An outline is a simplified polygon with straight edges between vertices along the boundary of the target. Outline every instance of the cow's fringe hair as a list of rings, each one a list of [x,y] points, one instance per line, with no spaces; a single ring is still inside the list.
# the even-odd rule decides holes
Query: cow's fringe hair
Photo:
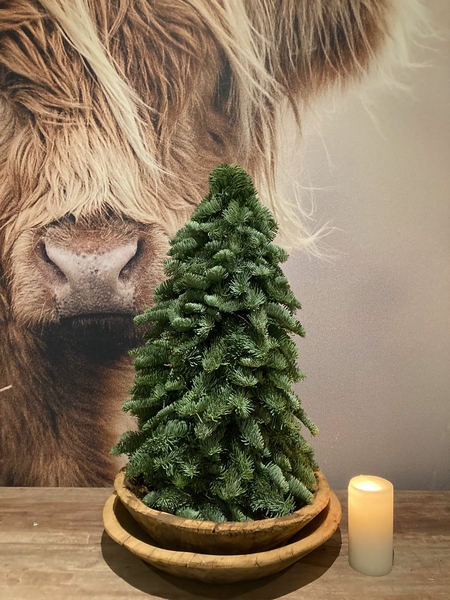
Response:
[[[12,240],[23,228],[43,226],[69,212],[76,216],[103,210],[111,193],[114,199],[107,208],[144,222],[149,219],[148,193],[159,197],[181,198],[187,185],[177,166],[189,150],[181,144],[176,160],[167,159],[173,127],[170,102],[174,103],[179,121],[187,108],[186,99],[202,79],[201,65],[208,63],[210,53],[219,56],[220,65],[211,58],[209,75],[219,76],[219,67],[230,74],[224,84],[227,96],[220,107],[238,133],[234,155],[252,173],[263,201],[272,209],[280,225],[282,241],[287,246],[313,250],[320,232],[311,233],[306,216],[297,204],[280,199],[277,193],[277,132],[282,114],[292,109],[299,127],[301,114],[317,96],[331,89],[341,90],[350,82],[357,82],[369,72],[385,82],[396,81],[393,75],[396,64],[409,64],[407,41],[411,34],[423,29],[427,18],[418,0],[328,0],[306,1],[297,0],[245,2],[241,0],[183,0],[170,10],[183,10],[188,17],[183,31],[165,32],[157,15],[158,5],[139,0],[39,0],[39,5],[23,0],[0,27],[0,32],[22,27],[29,23],[35,30],[26,42],[36,44],[34,63],[23,68],[34,70],[34,79],[53,87],[53,98],[41,100],[42,130],[28,128],[18,135],[16,122],[4,109],[2,137],[14,143],[12,162],[16,172],[15,188],[3,194],[2,218],[15,226],[7,229]],[[75,101],[65,84],[38,53],[53,42],[53,53],[73,51],[67,66],[78,63],[73,73],[91,78]],[[127,44],[131,61],[141,54],[145,66],[150,40],[141,34],[158,36],[153,66],[159,85],[129,80],[130,65],[120,57],[115,39]],[[80,149],[86,156],[77,158],[60,152],[55,142],[56,164],[45,167],[39,153],[43,136],[51,133],[64,145],[86,138]],[[171,220],[174,228],[200,198],[196,188],[186,202],[165,203],[153,210],[155,218]],[[78,107],[92,116],[86,127],[73,128],[69,122],[61,128],[61,111]],[[124,177],[114,174],[114,157],[107,157],[110,142],[129,147],[122,150],[125,162],[117,167]],[[94,79],[101,88],[104,99],[90,95]],[[59,93],[59,127],[54,127],[55,98]],[[14,56],[0,59],[6,69],[14,69]],[[24,137],[35,141],[34,150],[24,144]],[[98,142],[87,140],[88,132],[96,134]],[[49,22],[53,31],[51,40],[47,39]],[[131,65],[139,77],[140,64]],[[46,197],[46,210],[42,210],[42,197]],[[109,141],[101,147],[106,132]],[[164,60],[167,70],[156,63]],[[33,111],[33,103],[29,101],[28,110]],[[217,83],[210,81],[212,92]],[[38,172],[44,168],[45,178]],[[190,85],[187,77],[194,75]],[[177,219],[170,212],[177,211]]]
[[[96,24],[93,20],[88,4],[85,0],[40,0],[41,3],[59,24],[63,35],[88,64],[104,91],[112,114],[122,130],[131,147],[145,166],[157,175],[162,168],[155,159],[154,139],[144,135],[138,113],[138,107],[143,101],[120,75],[116,67],[114,59],[109,53],[99,37]],[[102,9],[106,11],[106,3],[102,0]]]

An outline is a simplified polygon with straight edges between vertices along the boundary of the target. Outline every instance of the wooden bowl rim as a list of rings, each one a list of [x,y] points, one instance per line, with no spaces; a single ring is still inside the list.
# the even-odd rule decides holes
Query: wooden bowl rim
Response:
[[[202,554],[197,552],[168,550],[140,540],[132,535],[121,525],[116,516],[116,507],[120,500],[116,492],[109,497],[103,509],[103,519],[105,530],[114,541],[125,547],[140,558],[156,566],[162,566],[179,567],[190,570],[195,569],[206,571],[211,570],[230,571],[254,569],[261,569],[273,564],[292,559],[301,558],[318,547],[330,538],[338,528],[342,515],[342,510],[339,500],[331,489],[327,515],[323,522],[307,536],[296,541],[288,542],[283,546],[265,551],[245,554],[231,555],[222,555]]]
[[[298,523],[306,524],[321,512],[329,502],[331,490],[325,475],[319,470],[315,471],[317,486],[313,503],[305,506],[293,513],[280,517],[276,517],[247,522],[238,522],[234,521],[222,522],[204,521],[186,518],[153,509],[147,506],[125,486],[125,467],[115,476],[114,487],[120,499],[125,506],[151,520],[179,529],[200,532],[205,535],[214,535],[233,532],[240,533],[256,533]]]

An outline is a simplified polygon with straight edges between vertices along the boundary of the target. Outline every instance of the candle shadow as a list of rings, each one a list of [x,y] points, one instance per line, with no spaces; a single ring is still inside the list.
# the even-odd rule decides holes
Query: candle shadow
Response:
[[[149,595],[168,600],[187,600],[191,598],[204,598],[210,600],[229,600],[246,597],[261,600],[275,600],[303,587],[320,578],[331,566],[339,555],[342,541],[339,528],[327,542],[286,569],[276,574],[251,581],[245,581],[229,584],[210,584],[192,580],[179,578],[165,573],[142,561],[128,550],[115,542],[104,531],[101,540],[102,555],[109,568],[119,577],[133,587]],[[121,525],[132,535],[142,541],[153,543],[132,518],[121,504],[116,514]],[[309,535],[317,526],[316,519],[320,519],[321,514],[296,537]]]

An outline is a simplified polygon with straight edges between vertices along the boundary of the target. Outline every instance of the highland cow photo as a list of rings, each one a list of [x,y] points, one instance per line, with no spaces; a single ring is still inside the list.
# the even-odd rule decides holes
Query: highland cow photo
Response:
[[[260,199],[278,221],[277,244],[291,255],[282,268],[303,308],[299,317],[308,335],[298,341],[299,366],[309,379],[296,385],[306,411],[319,428],[315,455],[337,488],[345,488],[347,470],[383,472],[405,489],[449,489],[450,417],[448,399],[448,307],[450,284],[448,253],[449,62],[448,43],[437,27],[450,21],[446,0],[57,0],[0,0],[0,486],[102,487],[111,485],[124,460],[110,452],[124,431],[136,429],[135,418],[124,410],[136,372],[130,351],[141,345],[148,326],[133,320],[153,305],[156,287],[167,277],[164,268],[171,240],[207,194],[210,173],[220,165],[239,165],[251,178]]]

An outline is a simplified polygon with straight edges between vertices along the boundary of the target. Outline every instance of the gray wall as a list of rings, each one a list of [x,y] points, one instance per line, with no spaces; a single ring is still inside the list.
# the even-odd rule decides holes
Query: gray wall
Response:
[[[430,0],[426,3],[446,39],[426,41],[428,48],[413,47],[412,58],[429,66],[398,74],[401,80],[409,85],[410,93],[382,94],[372,108],[375,123],[354,94],[336,102],[333,114],[323,109],[306,124],[302,148],[291,160],[290,173],[303,187],[313,186],[317,223],[331,222],[338,229],[326,239],[322,249],[340,254],[331,263],[293,252],[284,270],[304,308],[299,314],[308,336],[299,342],[299,365],[309,376],[297,389],[305,407],[321,431],[313,442],[319,464],[335,489],[346,487],[351,476],[364,473],[386,476],[399,489],[450,489],[450,259],[450,56],[448,38],[450,27],[450,1]],[[307,199],[310,194],[305,188],[302,193]]]

